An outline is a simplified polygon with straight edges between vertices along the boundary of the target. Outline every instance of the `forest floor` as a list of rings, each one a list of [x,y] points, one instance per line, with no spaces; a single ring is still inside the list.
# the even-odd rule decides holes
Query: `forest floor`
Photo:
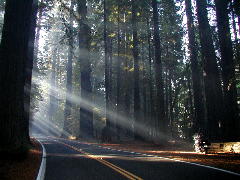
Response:
[[[31,139],[32,145],[26,157],[11,157],[1,156],[0,159],[0,179],[3,180],[35,180],[37,176],[38,172],[41,162],[41,155],[42,153],[40,144],[34,139]]]
[[[112,147],[111,148],[137,152],[142,153],[157,155],[157,156],[169,158],[184,161],[200,164],[214,167],[235,172],[240,174],[240,154],[238,153],[225,153],[209,154],[205,154],[197,153],[193,151],[193,147],[191,145],[182,143],[175,145],[177,144],[171,144],[163,146],[164,145],[158,145],[149,143],[137,142],[131,142],[129,143],[125,143],[117,144],[119,143],[109,144],[102,144],[100,145]]]

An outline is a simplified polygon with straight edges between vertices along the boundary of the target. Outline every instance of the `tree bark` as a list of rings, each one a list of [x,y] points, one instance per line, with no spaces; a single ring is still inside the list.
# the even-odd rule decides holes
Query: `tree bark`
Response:
[[[151,92],[149,92],[150,110],[150,115],[149,119],[150,123],[149,124],[151,133],[151,137],[153,135],[154,127],[155,110],[155,105],[153,97],[154,92],[153,89],[153,81],[152,64],[152,54],[151,50],[152,48],[151,43],[151,39],[152,35],[150,29],[150,23],[147,17],[147,23],[148,39],[148,58],[149,74],[149,80],[148,78],[149,90]]]
[[[197,43],[196,41],[194,24],[193,22],[192,9],[191,0],[185,0],[186,11],[187,19],[188,34],[189,42],[190,57],[191,67],[191,71],[193,90],[194,105],[195,111],[193,123],[193,133],[197,133],[199,130],[199,128],[203,129],[204,128],[204,124],[205,118],[204,120],[205,114],[204,110],[203,91],[203,87],[201,83],[200,68],[199,69],[198,56]]]
[[[124,73],[124,78],[123,78],[126,83],[124,83],[125,87],[124,102],[124,112],[126,117],[130,117],[130,112],[131,96],[132,92],[130,88],[131,78],[130,80],[129,65],[127,56],[128,54],[128,45],[129,45],[127,40],[129,31],[128,33],[127,29],[128,23],[127,21],[126,23],[126,14],[124,14],[124,56],[125,54],[124,61],[124,68],[125,66]],[[129,137],[132,135],[132,127],[130,119],[126,122],[126,136]]]
[[[120,115],[121,110],[120,97],[120,91],[121,83],[120,84],[121,77],[120,79],[121,73],[121,69],[120,65],[121,67],[120,50],[121,39],[120,32],[120,5],[118,1],[118,7],[117,24],[117,96],[116,100],[117,108],[117,115]],[[117,139],[120,140],[120,136],[122,127],[121,122],[118,122],[117,120],[116,125],[117,135]]]
[[[193,106],[195,106],[194,95],[193,82],[191,80],[190,74],[189,65],[186,66],[187,72],[187,79],[188,95],[189,107],[190,117],[191,121],[192,119],[192,124],[189,128],[187,135],[188,140],[191,142],[193,140],[192,137],[194,134],[198,132],[198,128],[200,128],[196,126],[196,112],[195,113],[194,110],[195,107],[195,111],[196,111],[196,107]],[[200,76],[198,80],[202,78]],[[205,117],[205,114],[201,115]],[[204,103],[203,100],[202,98],[202,104],[203,102]],[[203,109],[204,108],[204,104],[203,105]],[[202,89],[202,86],[201,87]]]
[[[26,34],[26,36],[29,35],[28,52],[28,56],[27,61],[25,67],[26,68],[25,73],[25,78],[24,95],[25,93],[24,101],[25,99],[24,105],[25,119],[26,121],[25,128],[24,132],[26,133],[26,137],[29,137],[29,123],[31,119],[31,105],[30,107],[31,91],[32,73],[33,68],[34,56],[34,48],[35,36],[35,32],[37,16],[38,6],[38,2],[37,0],[33,0],[32,9],[32,13],[30,23],[30,29],[29,34]]]
[[[82,100],[80,106],[80,136],[83,138],[92,138],[93,136],[93,119],[92,94],[91,75],[90,54],[90,47],[91,31],[87,21],[87,5],[86,0],[79,0],[77,1],[78,5],[78,12],[80,16],[79,23],[79,49],[80,53],[79,60],[81,64],[81,98]]]
[[[211,32],[207,14],[207,4],[206,0],[196,0],[197,10],[197,15],[199,26],[200,40],[201,48],[201,52],[203,60],[204,80],[206,100],[207,116],[207,124],[202,126],[206,126],[205,132],[210,140],[218,140],[221,136],[221,130],[219,125],[223,120],[223,99],[221,87],[221,83],[218,70],[216,56]]]
[[[24,96],[24,89],[25,83],[31,81],[31,74],[26,71],[31,72],[32,57],[33,49],[31,46],[33,45],[34,33],[31,31],[34,31],[34,8],[36,4],[33,0],[24,1],[12,0],[7,0],[5,8],[4,22],[0,47],[0,88],[0,119],[1,117],[0,126],[0,151],[12,153],[17,153],[26,152],[27,148],[29,144],[28,123],[29,118],[25,112],[29,112],[29,90]],[[24,103],[28,103],[26,105],[24,108]]]
[[[165,116],[165,109],[164,104],[165,106],[164,99],[164,88],[162,70],[161,48],[160,41],[159,30],[158,13],[157,2],[156,0],[152,0],[153,14],[154,32],[154,36],[155,56],[155,65],[156,85],[157,92],[156,103],[156,112],[157,130],[164,136],[158,137],[159,138],[163,137],[162,138],[162,140],[165,140],[166,135],[167,131],[167,124]]]
[[[68,57],[67,68],[66,87],[66,98],[64,114],[64,124],[63,128],[64,132],[63,131],[63,136],[64,136],[68,135],[65,133],[70,133],[71,135],[71,127],[70,129],[71,121],[71,112],[72,104],[71,100],[72,92],[72,69],[73,51],[73,40],[74,42],[73,35],[73,11],[74,3],[75,2],[71,1],[70,10],[70,20],[68,32]]]
[[[110,107],[109,104],[110,100],[109,89],[109,45],[107,28],[107,21],[108,17],[107,13],[106,0],[104,0],[103,4],[104,8],[104,35],[103,33],[104,39],[104,47],[105,65],[105,92],[106,110],[106,126],[109,130],[110,129],[112,128],[112,124],[110,120],[110,118],[108,112]]]
[[[140,119],[140,101],[139,82],[139,57],[138,44],[137,19],[136,11],[137,7],[137,3],[136,1],[132,1],[132,26],[133,44],[133,49],[134,67],[134,135],[135,139],[141,139],[141,125],[139,121]]]
[[[225,138],[232,141],[238,139],[240,130],[239,127],[239,121],[237,100],[236,79],[235,74],[235,70],[233,58],[233,51],[231,37],[229,22],[228,11],[228,0],[215,0],[216,10],[217,22],[219,42],[220,46],[221,58],[222,71],[223,87],[225,111],[225,118],[223,122],[223,126],[225,134]]]
[[[144,40],[142,36],[142,38],[140,55],[141,59],[141,71],[142,71],[140,75],[143,76],[140,79],[141,84],[141,88],[140,89],[141,93],[140,93],[142,97],[141,100],[142,103],[141,108],[141,117],[140,121],[142,125],[143,126],[147,128],[143,131],[142,132],[143,137],[146,141],[147,136],[148,138],[149,126],[149,122],[147,116],[147,79],[145,60],[144,45],[143,40]]]

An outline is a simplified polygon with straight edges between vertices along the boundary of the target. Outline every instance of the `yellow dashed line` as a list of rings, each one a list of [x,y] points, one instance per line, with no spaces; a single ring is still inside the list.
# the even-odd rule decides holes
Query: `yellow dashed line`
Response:
[[[96,160],[101,163],[107,166],[121,174],[131,180],[143,180],[143,179],[123,169],[107,161],[100,158],[97,158],[90,154],[86,152],[85,152],[82,150],[75,147],[62,142],[57,141],[57,142],[62,144],[68,147],[85,155],[86,157]]]

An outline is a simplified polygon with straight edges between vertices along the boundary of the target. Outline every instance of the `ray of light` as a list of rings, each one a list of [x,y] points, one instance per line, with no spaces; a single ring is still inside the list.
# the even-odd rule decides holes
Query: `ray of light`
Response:
[[[91,102],[85,98],[83,97],[78,96],[72,93],[66,95],[66,90],[52,85],[51,84],[49,80],[38,78],[36,75],[33,79],[33,83],[36,83],[41,84],[44,86],[48,86],[50,90],[48,91],[48,95],[50,95],[49,92],[53,92],[53,94],[50,94],[56,96],[56,98],[64,100],[67,97],[70,102],[76,105],[80,105],[83,108],[90,110],[97,111],[98,113],[105,114],[109,117],[109,120],[124,128],[131,130],[132,128],[132,124],[134,121],[134,129],[136,129],[144,135],[149,134],[149,129],[154,129],[155,127],[148,125],[142,123],[137,120],[135,121],[130,117],[128,117],[122,114],[120,114],[108,109],[105,112],[105,108],[101,106],[96,103]],[[35,117],[40,120],[43,124],[48,125],[50,125],[51,128],[56,129],[56,127],[53,123],[46,120],[47,118],[44,119],[40,116]],[[158,138],[161,137],[161,139],[166,139],[169,137],[168,136],[158,131],[156,135]],[[66,137],[70,137],[71,135],[70,133],[62,131],[64,132],[62,133],[68,136]],[[47,110],[45,106],[44,110],[47,115]],[[60,131],[59,127],[58,129],[53,131]]]

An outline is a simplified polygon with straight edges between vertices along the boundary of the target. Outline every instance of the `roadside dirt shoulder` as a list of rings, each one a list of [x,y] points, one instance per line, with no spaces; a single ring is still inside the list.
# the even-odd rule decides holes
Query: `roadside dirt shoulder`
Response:
[[[170,158],[185,161],[201,164],[223,169],[238,173],[240,174],[240,154],[227,153],[223,154],[224,153],[218,154],[203,154],[197,153],[192,150],[191,151],[189,147],[183,148],[185,147],[178,147],[174,148],[174,146],[160,146],[152,144],[142,143],[126,143],[122,144],[102,144],[102,145],[111,147],[117,149],[132,151],[143,153],[158,155],[158,156]]]
[[[23,159],[21,158],[18,159],[9,157],[1,157],[0,162],[0,179],[3,180],[35,180],[37,176],[38,172],[41,162],[41,156],[42,152],[41,150],[41,146],[35,139],[31,139],[32,145],[32,146],[26,158]]]

